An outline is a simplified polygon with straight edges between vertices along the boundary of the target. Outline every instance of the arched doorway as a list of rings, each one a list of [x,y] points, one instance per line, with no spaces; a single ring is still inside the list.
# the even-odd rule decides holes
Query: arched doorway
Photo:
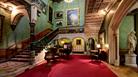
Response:
[[[83,38],[77,37],[73,39],[72,42],[72,51],[75,52],[84,52],[85,50],[85,42]]]
[[[90,50],[95,50],[95,42],[94,38],[89,38],[88,41],[88,46]]]
[[[119,44],[119,25],[124,17],[124,15],[125,17],[132,6],[133,6],[136,1],[134,0],[129,0],[125,1],[121,1],[120,3],[120,7],[119,5],[114,14],[115,15],[113,15],[111,20],[108,26],[108,36],[109,50],[110,50],[109,53],[109,63],[111,64],[115,64],[113,65],[119,66],[120,64],[120,59]]]
[[[68,38],[60,38],[58,41],[60,47],[64,47],[62,46],[66,43],[71,43],[71,40]]]

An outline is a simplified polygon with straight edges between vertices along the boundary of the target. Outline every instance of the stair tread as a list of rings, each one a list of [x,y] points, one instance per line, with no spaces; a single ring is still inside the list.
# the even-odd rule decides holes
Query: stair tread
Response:
[[[12,59],[23,60],[29,60],[31,58],[10,58]]]
[[[28,58],[11,58],[10,61],[14,61],[23,62],[29,62],[31,60]]]
[[[30,55],[16,55],[15,58],[30,58]]]
[[[26,52],[25,53],[24,51],[18,54],[22,55],[30,55],[30,52]]]

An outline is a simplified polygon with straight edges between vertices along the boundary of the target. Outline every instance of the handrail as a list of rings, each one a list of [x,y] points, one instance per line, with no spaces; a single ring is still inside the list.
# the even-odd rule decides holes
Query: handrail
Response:
[[[39,41],[43,39],[44,39],[44,38],[49,36],[56,31],[58,31],[58,28],[56,29],[53,31],[52,31],[45,36],[45,37],[43,37],[39,40],[37,41]]]

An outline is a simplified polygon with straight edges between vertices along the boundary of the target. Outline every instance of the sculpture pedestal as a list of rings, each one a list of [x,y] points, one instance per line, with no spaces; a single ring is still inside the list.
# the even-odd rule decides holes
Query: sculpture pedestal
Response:
[[[125,65],[128,66],[133,67],[137,67],[136,60],[136,56],[138,55],[134,54],[126,54],[125,57]]]

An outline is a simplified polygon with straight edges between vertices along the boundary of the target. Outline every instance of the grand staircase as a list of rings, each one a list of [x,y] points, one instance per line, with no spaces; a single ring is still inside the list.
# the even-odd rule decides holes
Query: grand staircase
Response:
[[[10,61],[25,62],[29,62],[30,60],[30,54],[29,49],[27,50],[28,49],[24,50],[21,51],[10,59]]]
[[[47,44],[58,34],[58,29],[55,30],[48,33],[46,34],[48,35],[46,35],[40,39],[35,42],[35,48],[34,46],[35,50],[35,54],[37,57],[38,53],[40,53]],[[17,54],[15,54],[11,59],[10,57],[10,61],[24,62],[29,62],[30,60],[30,45],[28,45],[24,50],[23,48],[20,52],[19,50]]]
[[[72,27],[68,29],[64,28],[59,28],[61,29],[57,28],[56,30],[52,31],[51,31],[42,37],[36,40],[38,41],[35,41],[35,47],[34,45],[35,53],[36,57],[38,54],[39,53],[44,49],[46,45],[54,39],[58,34],[73,33],[80,33],[84,32],[83,29],[83,27],[77,27],[79,28],[75,27]],[[10,61],[25,62],[29,62],[30,60],[30,44],[28,44],[28,46],[20,51],[11,58],[10,57]]]

